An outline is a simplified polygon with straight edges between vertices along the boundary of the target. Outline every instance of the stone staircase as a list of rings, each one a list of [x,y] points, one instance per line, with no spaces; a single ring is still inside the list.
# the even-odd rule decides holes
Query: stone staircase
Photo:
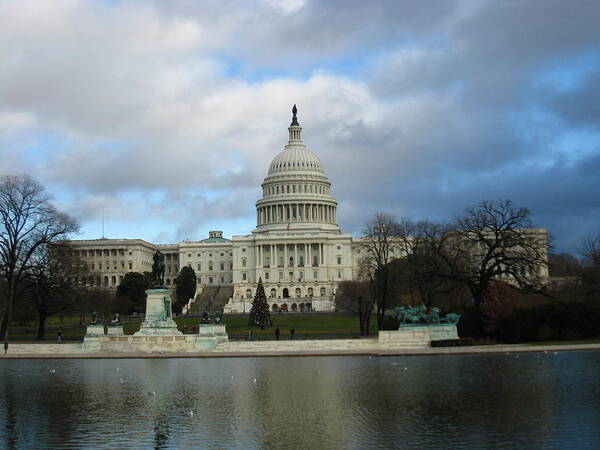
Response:
[[[229,299],[233,294],[233,285],[220,285],[218,286],[207,286],[203,288],[202,292],[197,295],[188,314],[196,315],[205,312],[218,312],[222,313],[224,307],[227,303]]]

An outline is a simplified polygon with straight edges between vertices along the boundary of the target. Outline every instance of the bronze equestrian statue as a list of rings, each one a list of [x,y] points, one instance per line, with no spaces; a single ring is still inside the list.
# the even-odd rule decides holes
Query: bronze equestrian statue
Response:
[[[164,256],[161,252],[157,250],[154,255],[153,258],[152,274],[153,274],[153,285],[152,287],[156,288],[160,288],[164,287],[165,264],[164,260]]]

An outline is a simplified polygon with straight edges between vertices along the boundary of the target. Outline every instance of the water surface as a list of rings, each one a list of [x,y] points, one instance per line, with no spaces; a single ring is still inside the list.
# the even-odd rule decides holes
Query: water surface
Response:
[[[600,447],[600,352],[594,351],[526,354],[370,357],[346,357],[88,360],[0,360],[0,447],[9,448],[187,447],[204,448],[417,448],[547,447],[578,448]]]

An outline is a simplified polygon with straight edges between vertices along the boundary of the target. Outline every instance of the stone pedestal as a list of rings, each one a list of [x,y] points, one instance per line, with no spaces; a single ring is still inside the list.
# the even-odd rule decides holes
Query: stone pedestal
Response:
[[[446,324],[437,324],[435,325],[430,325],[430,333],[432,341],[445,340],[454,340],[459,338],[456,325]]]
[[[96,325],[88,325],[87,328],[86,332],[86,336],[95,336],[104,335],[105,333],[105,329],[104,325],[98,324]]]
[[[108,326],[107,329],[107,334],[110,335],[124,335],[123,326],[117,325],[113,326]]]
[[[456,325],[446,324],[433,324],[431,325],[401,325],[398,330],[392,331],[379,331],[379,335],[378,342],[382,345],[388,347],[429,347],[433,341],[459,339],[457,331]]]
[[[400,327],[400,329],[393,331],[379,331],[379,335],[378,340],[381,345],[389,347],[431,347],[431,339],[428,327],[414,326],[409,327]]]
[[[100,351],[102,346],[101,341],[105,334],[104,325],[97,324],[99,325],[88,325],[82,346],[83,351]]]
[[[145,320],[142,323],[139,331],[135,333],[135,336],[171,336],[182,335],[182,332],[178,330],[175,322],[172,317],[171,299],[167,289],[160,288],[158,289],[150,289],[146,291],[147,296]]]

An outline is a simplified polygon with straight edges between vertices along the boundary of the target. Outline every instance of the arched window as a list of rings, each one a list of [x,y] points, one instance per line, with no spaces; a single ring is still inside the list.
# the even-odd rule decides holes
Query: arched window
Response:
[[[325,287],[321,287],[320,292],[320,296],[323,297],[326,295],[326,289]]]
[[[247,289],[246,292],[246,298],[252,298],[252,294],[251,289]]]
[[[295,291],[295,295],[298,299],[301,295],[301,290],[300,288],[296,288]]]
[[[276,289],[274,288],[273,287],[270,291],[270,298],[276,298]]]
[[[308,297],[313,297],[314,293],[313,288],[311,287],[309,287],[307,293]]]

